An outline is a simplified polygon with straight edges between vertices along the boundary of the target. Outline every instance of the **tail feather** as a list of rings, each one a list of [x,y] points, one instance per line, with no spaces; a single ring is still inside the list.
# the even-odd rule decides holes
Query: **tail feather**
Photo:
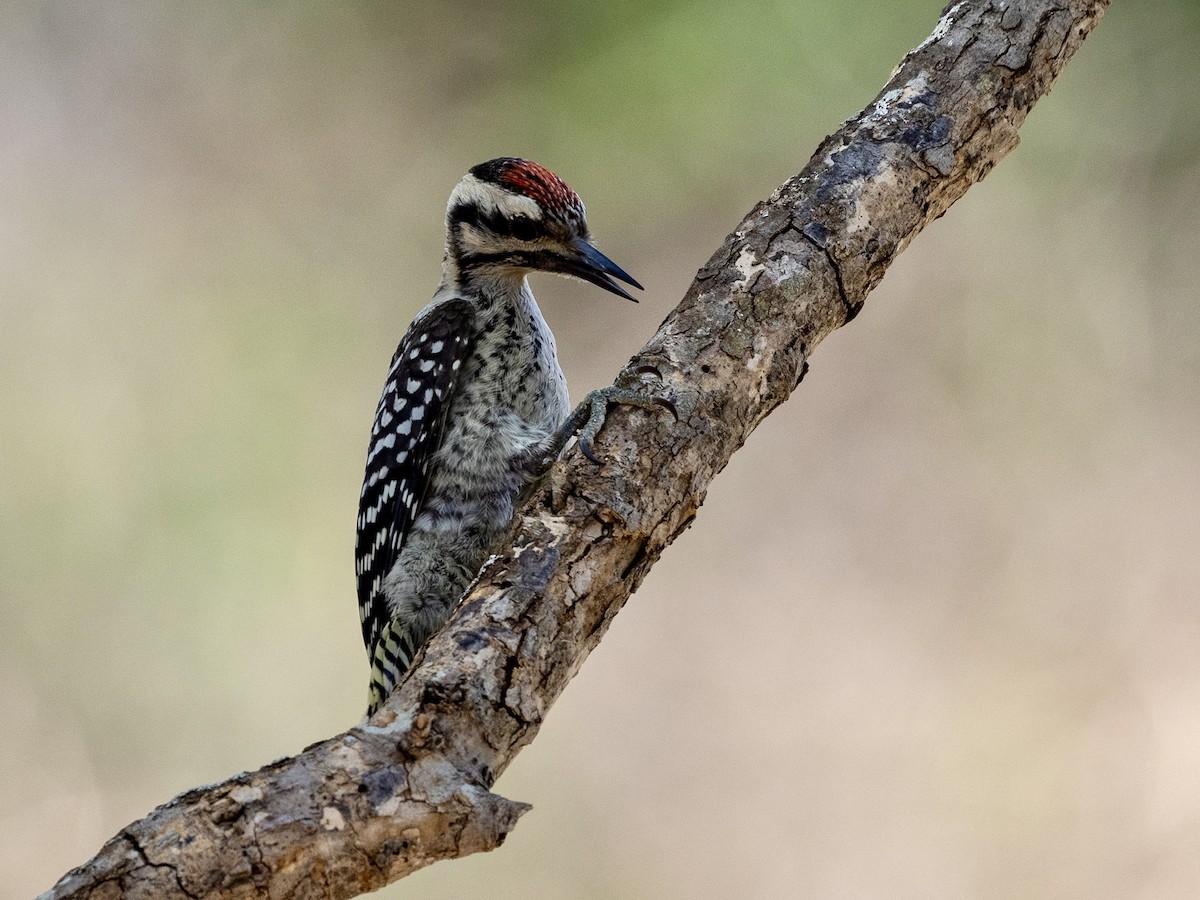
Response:
[[[375,641],[371,657],[371,671],[367,715],[371,716],[379,709],[410,667],[416,650],[410,628],[398,620],[392,619],[383,629]]]

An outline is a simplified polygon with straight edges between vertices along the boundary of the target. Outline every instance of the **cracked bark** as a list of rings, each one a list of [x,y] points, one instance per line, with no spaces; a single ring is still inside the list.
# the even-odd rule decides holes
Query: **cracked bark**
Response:
[[[613,410],[598,446],[608,460],[598,469],[575,453],[555,467],[521,509],[509,533],[452,619],[419,656],[410,675],[372,721],[251,773],[184,793],[118,833],[93,859],[66,875],[44,898],[348,898],[380,887],[435,861],[496,848],[529,806],[494,795],[489,788],[523,746],[531,741],[547,711],[661,553],[693,520],[711,481],[760,421],[789,396],[807,371],[808,357],[823,337],[855,316],[896,255],[1017,144],[1017,127],[1101,17],[1108,0],[965,0],[947,8],[931,36],[905,58],[876,100],[822,143],[806,167],[751,211],[698,274],[682,302],[618,377],[618,383],[672,395],[679,418],[626,406]]]

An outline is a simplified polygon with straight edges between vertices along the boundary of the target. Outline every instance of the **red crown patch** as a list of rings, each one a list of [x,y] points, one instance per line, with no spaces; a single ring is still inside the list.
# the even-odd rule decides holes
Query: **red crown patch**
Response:
[[[499,173],[498,182],[514,191],[530,197],[540,204],[544,209],[561,213],[571,209],[579,210],[583,207],[579,197],[563,180],[546,168],[536,163],[526,160],[514,159]]]

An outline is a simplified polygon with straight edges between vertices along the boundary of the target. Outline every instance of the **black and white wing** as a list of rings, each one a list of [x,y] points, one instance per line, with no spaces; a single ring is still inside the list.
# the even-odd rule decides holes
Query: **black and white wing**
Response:
[[[391,616],[383,592],[384,579],[395,561],[420,510],[426,490],[431,459],[439,447],[457,379],[469,353],[474,311],[468,301],[454,298],[430,307],[409,327],[392,360],[372,428],[357,522],[356,556],[357,590],[363,638],[369,655]]]

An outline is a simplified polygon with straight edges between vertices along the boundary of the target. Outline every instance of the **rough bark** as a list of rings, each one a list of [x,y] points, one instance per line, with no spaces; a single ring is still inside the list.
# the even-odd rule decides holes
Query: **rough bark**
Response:
[[[598,468],[574,453],[555,468],[520,511],[508,536],[446,628],[431,642],[409,676],[373,721],[261,769],[183,794],[121,831],[93,859],[65,876],[44,898],[148,898],[351,897],[387,884],[435,861],[496,848],[529,807],[491,793],[495,779],[534,736],[549,708],[662,552],[692,521],[711,481],[760,421],[791,394],[806,372],[808,356],[825,336],[854,317],[895,256],[1017,144],[1017,128],[1101,16],[1108,0],[965,0],[948,8],[927,40],[906,56],[876,100],[824,141],[804,169],[751,211],[698,274],[683,300],[617,379],[674,397],[678,416],[628,407],[613,410],[598,446],[607,462]]]

